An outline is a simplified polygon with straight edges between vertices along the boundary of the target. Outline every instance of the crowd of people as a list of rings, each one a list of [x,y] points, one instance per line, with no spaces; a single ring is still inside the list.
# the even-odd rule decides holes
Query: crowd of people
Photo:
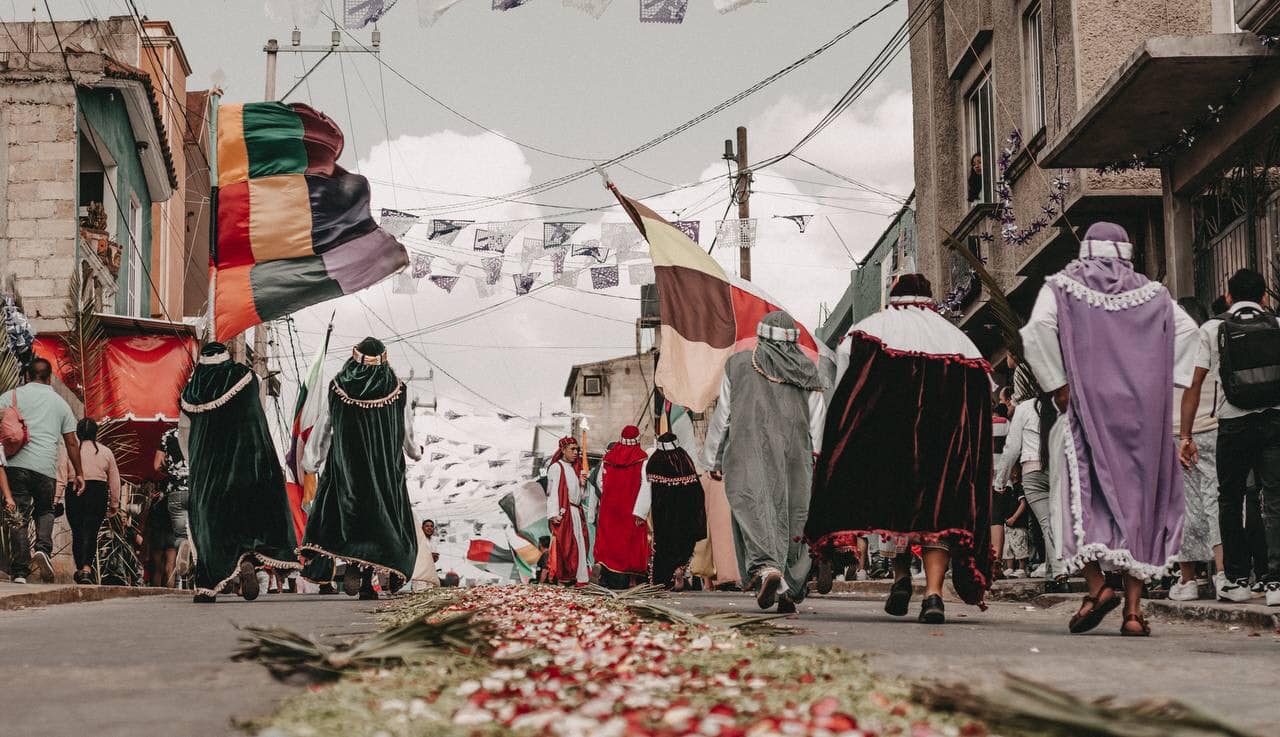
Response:
[[[1039,576],[1054,590],[1081,575],[1088,590],[1067,628],[1086,633],[1123,605],[1122,635],[1149,636],[1140,598],[1167,575],[1172,600],[1198,599],[1203,575],[1220,601],[1280,603],[1280,323],[1268,309],[1263,275],[1246,269],[1233,274],[1213,315],[1192,298],[1175,303],[1165,288],[1134,270],[1128,234],[1115,224],[1099,223],[1087,230],[1077,259],[1047,279],[1019,336],[1010,336],[1011,383],[993,392],[992,367],[966,335],[934,309],[931,283],[920,273],[896,277],[885,308],[854,325],[837,347],[835,376],[825,378],[799,344],[802,328],[781,310],[760,319],[754,347],[730,356],[700,454],[691,433],[665,432],[646,450],[637,427],[626,427],[590,473],[577,440],[566,436],[546,468],[546,513],[552,535],[541,540],[537,581],[584,587],[594,580],[617,589],[648,581],[672,588],[740,588],[752,591],[760,608],[794,613],[815,578],[819,592],[830,591],[837,570],[859,579],[880,568],[894,579],[884,609],[894,617],[908,614],[917,576],[925,583],[917,619],[932,624],[946,621],[943,586],[948,578],[961,601],[981,608],[995,579]],[[153,577],[171,586],[176,547],[193,546],[195,601],[211,602],[224,591],[255,599],[260,569],[272,570],[272,581],[296,575],[360,598],[377,598],[379,590],[439,585],[430,521],[416,527],[405,484],[406,460],[421,457],[404,388],[378,340],[360,342],[325,394],[328,404],[304,451],[303,468],[320,475],[316,496],[299,540],[253,373],[216,342],[204,347],[180,401],[191,432],[166,434],[153,462],[166,480],[149,514]],[[119,468],[91,418],[79,422],[51,389],[49,362],[36,360],[28,382],[0,402],[19,406],[31,436],[8,454],[0,489],[10,518],[38,521],[34,554],[27,555],[26,523],[13,527],[9,574],[21,582],[33,568],[52,578],[50,529],[59,499],[65,496],[78,582],[90,575],[98,527],[121,508]]]

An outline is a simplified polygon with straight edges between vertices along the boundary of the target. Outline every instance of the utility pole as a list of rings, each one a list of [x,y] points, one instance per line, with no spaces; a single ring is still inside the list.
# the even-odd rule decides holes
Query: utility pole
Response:
[[[376,28],[372,31],[371,46],[342,46],[342,30],[335,25],[330,34],[330,43],[326,45],[302,45],[301,40],[301,31],[295,27],[291,33],[290,46],[283,50],[292,53],[318,53],[323,55],[285,94],[286,98],[333,53],[380,53],[381,34]],[[270,374],[268,363],[268,356],[271,343],[271,328],[269,323],[260,323],[254,327],[253,358],[252,367],[260,382],[260,398],[265,404]],[[264,100],[269,102],[277,99],[276,88],[278,55],[282,50],[277,39],[268,39],[263,48],[266,58]],[[243,335],[235,339],[243,345]]]
[[[749,244],[741,244],[741,230],[750,218],[749,198],[751,189],[752,175],[748,168],[748,148],[747,127],[739,126],[736,131],[736,155],[734,148],[734,142],[726,139],[724,156],[725,160],[736,161],[737,169],[734,188],[734,196],[738,204],[740,251],[739,277],[747,281],[751,281],[751,260]]]

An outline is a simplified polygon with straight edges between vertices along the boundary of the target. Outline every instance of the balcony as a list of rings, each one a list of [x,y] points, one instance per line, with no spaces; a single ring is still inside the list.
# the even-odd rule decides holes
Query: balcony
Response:
[[[1242,30],[1264,35],[1280,35],[1280,0],[1235,0],[1235,23]]]

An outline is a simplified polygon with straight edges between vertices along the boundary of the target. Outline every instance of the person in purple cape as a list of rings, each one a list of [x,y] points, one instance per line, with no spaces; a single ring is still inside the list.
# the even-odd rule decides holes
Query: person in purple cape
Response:
[[[1088,228],[1077,259],[1045,281],[1022,335],[1027,359],[1042,389],[1052,394],[1061,415],[1051,434],[1050,462],[1057,482],[1052,507],[1060,553],[1067,573],[1083,572],[1089,590],[1068,628],[1076,635],[1093,629],[1122,602],[1105,581],[1104,570],[1123,573],[1125,612],[1121,635],[1148,636],[1151,629],[1139,609],[1144,582],[1160,575],[1179,552],[1185,501],[1177,450],[1171,438],[1173,386],[1186,387],[1192,380],[1197,324],[1176,305],[1164,286],[1136,272],[1132,264],[1133,247],[1123,227],[1102,221]]]

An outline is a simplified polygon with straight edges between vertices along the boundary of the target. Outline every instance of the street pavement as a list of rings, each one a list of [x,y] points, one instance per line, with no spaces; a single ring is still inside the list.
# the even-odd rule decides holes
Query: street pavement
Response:
[[[255,602],[222,596],[216,604],[195,606],[189,595],[130,598],[0,612],[0,671],[4,679],[5,703],[0,720],[0,736],[9,737],[137,737],[141,735],[212,737],[241,734],[233,722],[271,713],[278,701],[296,690],[273,680],[261,665],[230,661],[239,641],[235,625],[279,625],[320,636],[352,634],[372,630],[372,603],[342,596],[264,594]]]
[[[371,604],[342,596],[264,595],[254,603],[228,597],[211,606],[194,606],[186,596],[159,596],[0,611],[0,672],[5,675],[6,693],[0,735],[19,737],[178,735],[198,737],[239,734],[235,722],[268,713],[296,688],[274,681],[260,665],[229,660],[237,645],[236,624],[281,625],[320,636],[351,635],[372,630]],[[987,612],[948,602],[949,624],[935,628],[915,623],[916,599],[910,617],[899,620],[883,614],[881,595],[808,598],[790,624],[799,632],[779,638],[784,643],[830,646],[868,653],[872,666],[885,674],[978,684],[997,684],[1005,671],[1086,695],[1115,695],[1123,701],[1146,697],[1176,697],[1268,734],[1280,734],[1280,638],[1275,633],[1227,624],[1153,620],[1155,636],[1147,640],[1118,637],[1119,618],[1114,615],[1092,635],[1070,636],[1064,631],[1072,603],[1042,609],[1029,604],[994,602]],[[690,611],[757,611],[751,598],[743,594],[688,593],[669,600]]]
[[[908,618],[892,618],[883,612],[883,596],[809,597],[800,606],[799,615],[784,622],[800,632],[779,638],[780,642],[835,647],[869,654],[871,666],[880,672],[909,678],[992,686],[1002,682],[1004,672],[1035,680],[1084,696],[1115,696],[1123,702],[1147,698],[1175,698],[1205,709],[1266,735],[1280,735],[1280,633],[1215,622],[1195,623],[1152,617],[1152,638],[1123,638],[1119,636],[1120,617],[1116,611],[1092,634],[1069,636],[1066,623],[1077,607],[1079,598],[1044,609],[1031,604],[994,602],[986,612],[951,601],[947,602],[948,625],[930,627],[916,622],[920,598],[915,596]],[[699,593],[680,596],[678,606],[694,613],[722,610],[758,613],[754,600],[745,594]]]

